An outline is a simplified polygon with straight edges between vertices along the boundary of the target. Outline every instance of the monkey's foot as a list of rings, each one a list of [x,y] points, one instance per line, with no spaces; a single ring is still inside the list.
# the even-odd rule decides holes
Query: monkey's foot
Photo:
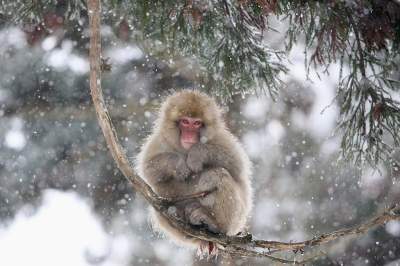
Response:
[[[205,258],[204,257],[208,259],[212,258],[216,258],[218,255],[218,248],[216,244],[212,242],[206,241],[201,241],[197,251],[197,255],[201,258]]]
[[[207,211],[199,205],[200,204],[196,202],[188,206],[186,206],[186,214],[190,224],[197,226],[201,228],[205,228],[211,232],[214,233],[218,233],[220,232],[216,223],[211,215],[209,215]]]

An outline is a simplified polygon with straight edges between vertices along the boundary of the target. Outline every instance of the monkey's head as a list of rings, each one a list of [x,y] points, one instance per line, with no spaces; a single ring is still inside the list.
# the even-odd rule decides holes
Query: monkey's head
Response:
[[[166,141],[177,148],[187,150],[193,145],[199,142],[205,143],[208,141],[212,140],[215,135],[224,125],[222,117],[222,112],[213,99],[207,95],[198,91],[192,90],[183,90],[168,97],[160,109],[159,121],[157,123],[159,132],[163,135]]]

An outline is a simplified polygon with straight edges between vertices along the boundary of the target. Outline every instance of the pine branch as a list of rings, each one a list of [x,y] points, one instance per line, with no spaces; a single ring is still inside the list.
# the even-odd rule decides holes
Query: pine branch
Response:
[[[363,53],[363,51],[361,43],[359,31],[357,26],[352,16],[353,16],[348,9],[345,9],[349,19],[350,24],[353,29],[354,32],[357,45],[357,50],[359,54],[359,67],[361,72],[361,76],[364,78],[366,78],[366,74],[365,61]]]
[[[120,144],[105,103],[101,87],[101,66],[100,58],[101,48],[100,25],[100,0],[88,0],[90,31],[90,88],[93,101],[99,124],[101,128],[113,158],[118,167],[136,191],[140,193],[161,215],[169,220],[172,226],[180,230],[184,233],[190,236],[207,241],[217,243],[222,247],[221,252],[228,253],[232,255],[255,257],[264,257],[282,263],[303,264],[312,258],[303,261],[289,260],[275,257],[270,255],[272,251],[302,251],[306,248],[327,243],[345,236],[360,234],[364,233],[376,226],[380,226],[391,220],[400,220],[400,205],[394,206],[370,221],[352,228],[339,230],[328,234],[324,234],[309,240],[298,242],[282,242],[253,239],[252,235],[248,234],[244,236],[229,236],[218,234],[214,234],[208,231],[197,229],[173,216],[168,210],[177,200],[186,199],[189,197],[202,197],[207,192],[175,199],[163,198],[157,195],[145,181],[139,176],[135,172],[125,154],[124,150]]]

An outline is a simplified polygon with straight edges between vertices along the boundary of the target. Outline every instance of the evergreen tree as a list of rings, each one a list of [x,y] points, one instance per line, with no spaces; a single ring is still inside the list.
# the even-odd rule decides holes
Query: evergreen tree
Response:
[[[151,57],[172,67],[184,64],[191,68],[193,85],[228,100],[235,94],[267,93],[276,98],[283,85],[281,78],[286,69],[286,55],[296,43],[305,43],[305,62],[308,67],[319,66],[327,71],[330,64],[340,62],[340,75],[336,99],[339,103],[341,112],[339,127],[343,133],[342,148],[344,157],[359,162],[366,161],[374,165],[381,160],[391,160],[394,147],[398,147],[400,139],[398,132],[400,121],[399,103],[395,96],[399,87],[398,72],[400,33],[400,5],[397,1],[387,0],[330,1],[274,0],[215,1],[209,0],[167,1],[118,1],[108,0],[103,2],[103,23],[113,28],[121,38],[135,41]],[[87,10],[85,1],[79,0],[64,1],[60,0],[17,1],[3,0],[0,9],[3,24],[10,21],[31,27],[33,40],[54,30],[62,24],[67,35],[87,29]],[[279,33],[285,35],[285,47],[272,48],[267,46],[264,36],[275,29],[270,25],[271,17],[283,22],[287,27]],[[78,42],[88,41],[78,34]]]

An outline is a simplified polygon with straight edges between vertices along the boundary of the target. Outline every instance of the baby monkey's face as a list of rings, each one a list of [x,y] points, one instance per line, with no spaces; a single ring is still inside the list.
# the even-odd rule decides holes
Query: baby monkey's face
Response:
[[[183,148],[187,150],[191,148],[194,144],[198,143],[200,139],[200,130],[204,125],[203,121],[199,118],[184,116],[180,118],[178,122],[178,126],[180,131],[180,143]]]

